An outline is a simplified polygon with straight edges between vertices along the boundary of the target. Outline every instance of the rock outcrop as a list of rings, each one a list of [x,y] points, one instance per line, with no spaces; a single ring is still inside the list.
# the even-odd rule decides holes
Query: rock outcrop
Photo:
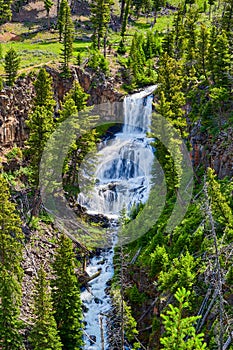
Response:
[[[217,136],[209,135],[206,133],[201,133],[200,131],[194,132],[191,138],[192,149],[191,156],[194,168],[200,166],[198,165],[203,164],[205,168],[210,167],[215,170],[216,173],[220,179],[226,177],[233,177],[233,146],[232,142],[233,138],[233,128],[228,128],[230,129],[224,131],[220,131]]]
[[[9,149],[15,145],[17,145],[21,147],[28,136],[28,131],[26,126],[25,121],[31,108],[33,96],[34,96],[34,90],[31,77],[27,77],[18,79],[17,83],[13,88],[8,87],[4,88],[0,93],[0,156],[8,149]]]
[[[34,91],[33,82],[36,78],[31,75],[27,77],[18,79],[14,87],[5,87],[0,93],[0,156],[4,155],[4,153],[15,145],[21,147],[23,146],[28,137],[28,129],[25,122],[32,107],[32,103],[35,92]],[[114,89],[114,83],[112,79],[107,79],[103,76],[97,78],[94,73],[88,72],[78,67],[72,67],[72,75],[70,79],[62,79],[58,71],[50,67],[45,68],[49,72],[53,79],[53,83],[54,97],[56,101],[56,113],[65,94],[69,91],[72,86],[74,79],[78,79],[81,85],[90,96],[88,101],[88,105],[94,105],[108,102],[110,103],[122,100],[123,95]]]

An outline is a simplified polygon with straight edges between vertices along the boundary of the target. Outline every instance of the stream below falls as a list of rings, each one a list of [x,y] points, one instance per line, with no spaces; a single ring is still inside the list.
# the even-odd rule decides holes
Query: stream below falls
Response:
[[[150,129],[151,123],[153,92],[156,86],[152,86],[140,92],[124,98],[124,124],[121,131],[105,143],[105,145],[99,152],[98,162],[95,173],[96,184],[90,196],[85,196],[81,193],[78,198],[79,204],[85,207],[90,214],[101,214],[115,220],[112,231],[112,248],[100,249],[98,255],[91,258],[86,270],[90,276],[101,270],[100,275],[88,283],[90,288],[84,289],[81,293],[81,297],[84,308],[84,350],[108,350],[111,346],[108,341],[107,328],[108,313],[111,308],[111,299],[108,293],[109,282],[113,276],[114,272],[113,260],[114,254],[114,247],[117,243],[117,219],[124,207],[128,212],[132,206],[139,203],[145,203],[148,198],[151,186],[151,171],[154,158],[154,154],[151,145],[151,139],[147,138],[146,134]]]

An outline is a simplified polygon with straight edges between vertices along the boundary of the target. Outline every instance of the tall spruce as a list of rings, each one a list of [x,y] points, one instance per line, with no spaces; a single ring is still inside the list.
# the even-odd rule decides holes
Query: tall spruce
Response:
[[[19,331],[21,326],[19,319],[22,293],[22,289],[21,285],[22,281],[23,273],[21,265],[22,259],[22,244],[23,236],[21,226],[22,225],[14,204],[10,200],[10,195],[7,182],[0,173],[0,229],[0,301],[0,348],[6,350],[19,350],[23,348],[22,343],[22,339]]]
[[[61,4],[60,2],[59,7],[58,16],[57,25],[59,33],[59,40],[61,43],[62,39],[62,36],[64,28],[64,13],[66,12],[64,12],[66,5],[66,0],[61,0]]]
[[[16,79],[20,63],[20,59],[16,51],[12,48],[8,50],[5,56],[4,69],[5,67],[6,77],[6,81],[7,85],[12,86],[13,86],[14,83]]]
[[[66,235],[62,234],[59,240],[54,263],[53,262],[53,267],[55,278],[51,283],[53,289],[52,296],[55,312],[55,317],[63,346],[63,349],[70,350],[80,350],[83,343],[82,338],[82,324],[81,326],[82,313],[79,287],[76,274],[75,273],[75,258],[71,241]]]
[[[73,54],[73,49],[74,31],[74,27],[71,16],[71,12],[70,7],[67,1],[68,0],[65,0],[64,5],[64,7],[63,12],[64,10],[63,19],[63,46],[61,55],[62,61],[62,73],[63,77],[69,77],[70,73],[69,64]]]
[[[47,15],[48,25],[48,29],[50,29],[50,11],[53,5],[53,1],[51,0],[44,0],[44,7],[46,11]]]
[[[184,116],[184,111],[185,99],[184,94],[182,90],[183,80],[181,67],[179,62],[172,58],[165,52],[160,58],[158,74],[158,81],[160,85],[158,89],[159,99],[161,99],[161,93],[163,92],[165,100],[170,104],[171,115],[170,120],[174,126],[179,130],[182,136],[186,135],[185,134],[186,126],[186,120]]]
[[[183,314],[190,304],[188,300],[190,296],[190,292],[183,288],[179,288],[175,294],[175,297],[179,304],[178,307],[173,305],[169,304],[169,309],[166,313],[161,315],[164,321],[163,321],[165,332],[163,336],[160,340],[164,350],[202,350],[207,349],[206,343],[204,343],[203,338],[203,334],[196,334],[195,327],[195,323],[200,316],[196,316],[184,317]]]
[[[55,103],[53,99],[52,85],[52,81],[49,75],[43,67],[40,71],[34,84],[35,89],[36,93],[34,100],[34,105],[32,113],[28,116],[27,125],[29,128],[29,137],[27,143],[28,147],[29,145],[28,153],[30,157],[30,163],[33,171],[32,176],[32,183],[35,188],[37,188],[39,179],[39,165],[41,156],[45,145],[50,135],[54,129],[54,120],[53,116]]]
[[[38,272],[38,277],[36,283],[34,297],[34,314],[36,318],[33,327],[31,331],[29,340],[32,345],[34,350],[62,350],[62,345],[58,334],[56,322],[54,318],[54,312],[52,307],[51,296],[48,282],[46,279],[46,274],[42,266]]]
[[[2,24],[11,20],[12,16],[12,12],[11,8],[12,0],[0,0],[0,24]]]
[[[101,46],[101,39],[106,38],[107,34],[108,26],[110,21],[111,7],[114,1],[110,0],[94,0],[91,5],[91,20],[93,25],[94,31],[93,38],[94,46],[97,42],[97,46],[99,50]]]

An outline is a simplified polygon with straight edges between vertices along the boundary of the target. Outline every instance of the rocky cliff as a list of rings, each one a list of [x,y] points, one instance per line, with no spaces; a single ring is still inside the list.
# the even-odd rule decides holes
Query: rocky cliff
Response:
[[[26,126],[25,122],[31,109],[34,95],[34,89],[33,82],[36,76],[30,75],[26,77],[18,79],[14,87],[5,87],[0,93],[0,157],[7,151],[15,145],[22,147],[28,136],[28,129]],[[122,100],[123,94],[114,89],[114,83],[113,79],[107,79],[103,76],[96,77],[94,73],[85,71],[78,67],[72,67],[72,75],[70,79],[62,79],[58,71],[46,66],[46,70],[51,74],[53,81],[54,97],[56,101],[56,110],[57,112],[64,97],[71,87],[74,79],[78,79],[81,85],[90,96],[88,101],[88,105],[99,104],[109,102],[113,102]]]

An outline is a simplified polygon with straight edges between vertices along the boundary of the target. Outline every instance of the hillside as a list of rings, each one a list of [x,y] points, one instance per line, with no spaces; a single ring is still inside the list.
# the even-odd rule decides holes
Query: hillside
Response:
[[[193,350],[233,350],[233,291],[232,287],[233,183],[233,94],[233,4],[232,0],[218,1],[189,0],[185,1],[103,0],[42,1],[0,0],[0,214],[0,348],[4,350],[74,350],[78,349],[127,350]]]

